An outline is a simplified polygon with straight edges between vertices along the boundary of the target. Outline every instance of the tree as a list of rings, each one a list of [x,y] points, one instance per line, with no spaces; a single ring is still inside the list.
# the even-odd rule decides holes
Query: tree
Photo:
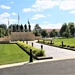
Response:
[[[36,24],[34,27],[33,32],[36,36],[40,36],[41,34],[42,29],[41,28],[39,25],[40,24]]]
[[[25,23],[24,27],[26,33],[27,31],[27,25]]]
[[[54,37],[57,36],[58,32],[54,29],[50,32],[50,37]]]
[[[40,36],[39,32],[35,30],[34,32],[33,30],[33,34],[36,36]]]
[[[16,32],[18,28],[18,24],[11,24],[9,27],[9,28],[12,32]]]
[[[68,38],[70,37],[70,31],[68,27],[64,33],[63,31],[63,37]]]
[[[41,34],[42,36],[43,37],[47,37],[48,34],[46,30],[42,30]]]
[[[68,24],[64,23],[61,28],[59,32],[62,37],[63,35],[64,31],[65,32],[67,28],[67,25]]]
[[[7,29],[7,28],[6,24],[0,24],[0,28]]]
[[[20,30],[22,33],[23,31],[23,25],[21,23]]]
[[[5,35],[6,30],[2,28],[0,28],[0,37],[2,37],[6,35],[6,33]]]
[[[38,31],[42,30],[40,26],[38,25],[40,24],[36,24],[34,28],[34,30],[38,30]]]
[[[70,30],[71,36],[75,37],[74,36],[75,30],[74,25],[74,24],[75,23],[71,22],[67,24],[69,25],[68,26]]]

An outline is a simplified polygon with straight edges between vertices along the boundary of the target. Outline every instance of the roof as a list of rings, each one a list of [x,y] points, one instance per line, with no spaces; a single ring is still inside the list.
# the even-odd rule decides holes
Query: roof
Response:
[[[50,32],[54,29],[44,29],[45,30],[48,32]],[[61,29],[59,29],[55,29],[58,33],[60,30]]]

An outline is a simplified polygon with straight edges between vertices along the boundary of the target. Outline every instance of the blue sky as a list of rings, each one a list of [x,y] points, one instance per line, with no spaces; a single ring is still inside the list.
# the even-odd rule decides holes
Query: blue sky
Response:
[[[66,22],[66,23],[73,22],[75,23],[75,0],[0,0],[0,24],[7,24],[8,26],[8,17],[9,19],[9,23],[12,24],[18,23],[18,13],[20,18],[19,23],[25,25],[23,24],[27,24],[28,20],[28,18],[31,24],[32,29],[34,28],[35,24],[39,24],[40,27],[44,29],[46,28],[47,29],[52,29],[59,28],[57,29],[61,28],[62,24]]]

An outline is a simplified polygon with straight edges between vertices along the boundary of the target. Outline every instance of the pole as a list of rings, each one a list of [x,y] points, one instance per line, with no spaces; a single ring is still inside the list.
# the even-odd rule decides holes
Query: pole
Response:
[[[63,40],[62,43],[62,48],[64,44],[63,45]]]
[[[30,58],[29,62],[33,62],[32,51],[32,49],[30,49]]]
[[[43,49],[43,45],[41,45],[41,49]]]
[[[32,46],[33,48],[33,44],[32,42]]]
[[[8,19],[8,37],[9,35],[9,17]]]
[[[19,13],[18,15],[18,26],[19,24],[19,19],[20,21]]]

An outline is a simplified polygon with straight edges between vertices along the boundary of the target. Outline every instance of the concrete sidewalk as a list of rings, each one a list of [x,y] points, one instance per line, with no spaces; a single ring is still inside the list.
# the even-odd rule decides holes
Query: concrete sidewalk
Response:
[[[37,43],[34,41],[30,41],[27,43],[30,45],[32,45],[32,42],[33,42],[33,46],[39,48],[41,48],[41,45],[43,45],[43,49],[45,50],[46,57],[53,57],[53,59],[58,59],[71,58],[75,58],[75,51],[73,51],[65,49],[55,47],[42,44]]]

